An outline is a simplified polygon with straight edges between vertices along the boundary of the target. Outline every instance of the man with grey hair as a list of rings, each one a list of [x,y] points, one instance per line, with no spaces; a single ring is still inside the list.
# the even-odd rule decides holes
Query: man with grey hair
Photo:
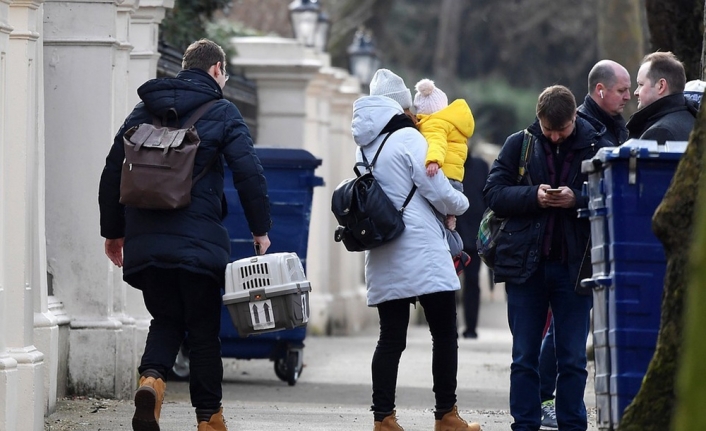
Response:
[[[684,141],[688,139],[694,124],[697,109],[695,104],[685,98],[684,93],[686,77],[683,65],[672,52],[654,52],[644,57],[637,76],[637,87],[634,93],[638,100],[638,111],[634,113],[626,125],[629,131],[629,138],[656,140],[659,144],[663,144],[667,141]]]

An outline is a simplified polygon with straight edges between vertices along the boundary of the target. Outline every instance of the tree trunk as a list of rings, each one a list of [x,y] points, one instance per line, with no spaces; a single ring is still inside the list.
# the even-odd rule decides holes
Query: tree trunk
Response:
[[[703,341],[703,331],[706,326],[706,272],[706,194],[702,193],[698,198],[694,229],[695,237],[689,262],[689,281],[685,297],[686,311],[682,354],[678,373],[677,388],[678,400],[672,429],[677,431],[706,430],[706,390],[706,376],[703,372],[703,365],[706,360],[706,345]],[[692,143],[702,149],[706,146],[706,110],[701,109],[698,115],[698,119],[692,138]],[[706,187],[706,176],[699,182],[702,190]]]
[[[457,71],[461,26],[461,22],[463,18],[465,6],[464,2],[456,0],[442,0],[438,22],[437,34],[433,65],[433,77],[437,81],[439,87],[447,93],[452,94],[456,93],[454,87]]]
[[[699,79],[706,80],[706,31],[704,31],[702,42],[701,68],[701,71]],[[703,18],[702,24],[706,30],[706,0],[705,2]]]
[[[698,79],[701,75],[701,57],[704,32],[704,0],[682,0],[678,1],[646,0],[647,19],[650,32],[650,39],[653,51],[671,51],[684,63],[687,80]]]
[[[642,0],[599,0],[597,7],[597,17],[598,55],[599,59],[610,59],[623,65],[631,75],[633,85],[642,58],[645,53],[642,13]],[[636,105],[632,103],[626,106],[624,114],[627,119],[636,109]],[[624,47],[631,47],[629,50]]]
[[[684,299],[688,279],[687,266],[694,222],[694,211],[701,178],[702,165],[706,136],[706,113],[702,110],[686,150],[676,170],[673,180],[662,201],[656,210],[652,220],[653,231],[663,245],[667,262],[661,311],[661,321],[655,353],[649,365],[641,387],[633,402],[626,408],[619,427],[619,431],[662,431],[669,430],[675,406],[675,381],[682,348]],[[689,423],[688,430],[701,429]]]

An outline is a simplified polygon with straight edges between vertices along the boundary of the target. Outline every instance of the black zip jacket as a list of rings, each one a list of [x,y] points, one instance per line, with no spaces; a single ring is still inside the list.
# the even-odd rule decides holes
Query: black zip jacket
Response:
[[[577,117],[574,133],[561,145],[567,145],[560,150],[573,154],[565,183],[551,183],[544,144],[548,142],[542,133],[537,120],[528,129],[535,139],[525,175],[518,185],[517,180],[523,136],[523,130],[508,137],[491,169],[483,192],[485,202],[499,217],[509,217],[504,234],[499,237],[496,252],[494,275],[496,282],[523,283],[535,272],[542,258],[542,249],[545,229],[551,210],[562,220],[554,226],[560,226],[566,246],[566,256],[572,280],[579,278],[579,271],[590,237],[590,227],[588,219],[577,219],[577,210],[587,207],[588,197],[582,195],[582,186],[588,175],[581,173],[581,161],[593,158],[599,148],[612,145],[604,138],[605,128],[599,121],[579,113]],[[554,187],[569,186],[577,197],[575,207],[570,209],[557,209],[541,208],[537,201],[538,184],[549,184]]]

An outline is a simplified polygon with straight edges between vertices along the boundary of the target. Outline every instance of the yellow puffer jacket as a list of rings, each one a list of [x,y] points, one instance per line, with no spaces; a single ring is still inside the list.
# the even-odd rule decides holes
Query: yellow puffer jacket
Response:
[[[463,181],[464,171],[464,164],[466,160],[468,151],[467,142],[474,132],[475,124],[471,110],[466,101],[458,98],[445,108],[430,115],[418,114],[417,117],[419,121],[418,126],[419,130],[427,140],[429,147],[425,164],[436,162],[441,168],[447,178],[459,181]]]

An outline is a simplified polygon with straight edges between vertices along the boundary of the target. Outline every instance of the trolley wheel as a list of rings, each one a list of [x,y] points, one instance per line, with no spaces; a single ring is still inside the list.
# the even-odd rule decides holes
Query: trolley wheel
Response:
[[[294,386],[300,375],[302,370],[302,358],[303,352],[300,350],[289,350],[285,357],[278,358],[274,363],[274,370],[277,377],[281,380],[287,382],[289,386]]]
[[[189,381],[190,376],[189,363],[190,365],[189,356],[189,351],[188,347],[184,344],[182,344],[179,351],[173,367],[169,370],[168,375],[169,380],[174,381]]]

